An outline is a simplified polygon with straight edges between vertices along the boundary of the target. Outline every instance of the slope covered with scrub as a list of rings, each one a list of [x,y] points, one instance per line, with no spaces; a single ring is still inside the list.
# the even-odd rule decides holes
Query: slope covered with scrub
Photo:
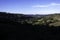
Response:
[[[50,14],[52,15],[48,15],[36,20],[34,24],[33,22],[32,24],[37,25],[44,25],[55,26],[60,26],[60,14]]]
[[[60,14],[56,14],[44,15],[30,15],[18,14],[8,13],[4,12],[0,12],[0,22],[15,23],[25,24],[38,25],[43,25],[48,26],[46,25],[51,26],[60,26]]]
[[[35,16],[37,17],[28,18],[24,20],[21,21],[22,24],[27,23],[27,24],[38,25],[43,25],[48,26],[46,25],[51,26],[60,26],[60,14],[53,14],[49,15],[43,15],[39,17]],[[34,16],[34,15],[33,14],[33,16]],[[24,18],[25,18],[25,17],[24,16]]]
[[[42,40],[40,39],[44,40],[48,40],[46,39],[50,40],[54,40],[58,39],[56,40],[60,39],[60,14],[56,14],[46,15],[30,15],[18,14],[8,13],[4,12],[0,12],[0,31],[1,31],[0,35],[2,40],[7,40],[5,39],[12,40],[16,40],[16,37],[17,37],[18,40],[22,38],[24,38],[21,40],[26,40],[24,39],[29,40],[31,40],[29,39],[34,40],[38,39]],[[17,35],[18,36],[16,36],[16,35]]]

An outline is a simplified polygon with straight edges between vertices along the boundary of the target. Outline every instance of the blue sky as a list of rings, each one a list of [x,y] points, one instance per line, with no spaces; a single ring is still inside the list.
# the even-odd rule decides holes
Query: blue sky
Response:
[[[0,0],[0,11],[5,12],[17,13],[28,14],[49,14],[56,13],[60,13],[60,0]]]

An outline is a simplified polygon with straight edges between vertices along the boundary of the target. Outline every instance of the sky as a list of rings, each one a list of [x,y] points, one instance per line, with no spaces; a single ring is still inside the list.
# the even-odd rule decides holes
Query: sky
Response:
[[[60,0],[0,0],[0,12],[7,12],[14,13],[27,14],[47,14],[60,13]]]

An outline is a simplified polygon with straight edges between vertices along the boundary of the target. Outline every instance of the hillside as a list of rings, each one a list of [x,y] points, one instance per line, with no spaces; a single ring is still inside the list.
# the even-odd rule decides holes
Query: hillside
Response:
[[[46,15],[30,15],[18,14],[8,13],[4,12],[0,12],[0,22],[5,22],[9,23],[7,22],[13,23],[13,22],[22,24],[26,24],[37,25],[44,25],[47,26],[45,25],[52,26],[60,26],[60,14],[56,14]]]
[[[4,12],[0,12],[0,33],[1,31],[0,35],[2,40],[8,40],[6,39],[11,40],[16,40],[17,37],[17,40],[22,40],[20,39],[25,40],[25,39],[28,40],[38,40],[36,39],[42,40],[40,39],[44,40],[48,40],[46,39],[51,40],[55,40],[56,38],[56,40],[60,39],[60,14],[56,14],[46,15],[30,15],[18,14],[8,13]]]

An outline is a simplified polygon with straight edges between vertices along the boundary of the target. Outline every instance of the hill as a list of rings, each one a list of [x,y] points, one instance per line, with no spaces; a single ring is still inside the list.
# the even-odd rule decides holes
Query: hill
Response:
[[[44,15],[28,15],[20,14],[8,13],[4,12],[0,12],[0,22],[11,22],[9,23],[13,22],[12,23],[14,22],[22,24],[26,24],[37,25],[44,25],[47,26],[45,25],[52,26],[60,26],[60,14],[55,13],[57,14]]]
[[[3,40],[8,40],[6,39],[11,40],[17,40],[15,39],[19,40],[23,39],[21,40],[39,40],[37,39],[42,40],[55,40],[56,38],[56,40],[60,39],[60,14],[56,14],[46,15],[30,15],[18,14],[8,13],[4,12],[0,12],[0,34],[1,38],[0,39]]]

